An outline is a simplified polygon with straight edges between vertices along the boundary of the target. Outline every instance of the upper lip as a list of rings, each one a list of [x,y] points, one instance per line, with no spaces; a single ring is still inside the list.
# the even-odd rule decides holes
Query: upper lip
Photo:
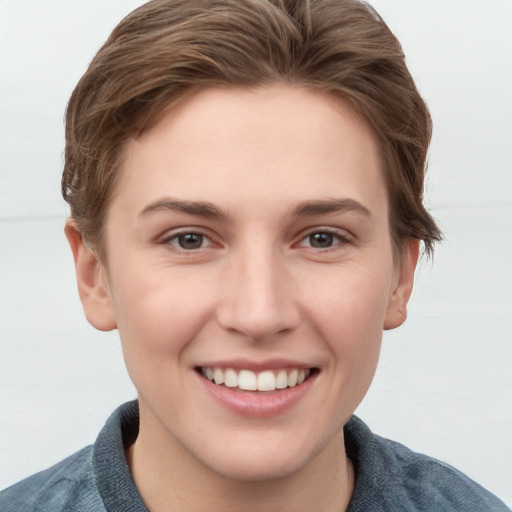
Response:
[[[257,361],[245,359],[232,359],[230,360],[221,360],[201,363],[196,367],[203,368],[210,368],[231,369],[240,370],[244,369],[256,372],[261,372],[267,370],[271,370],[288,368],[307,369],[315,368],[315,366],[311,364],[288,359],[273,359],[261,361]]]

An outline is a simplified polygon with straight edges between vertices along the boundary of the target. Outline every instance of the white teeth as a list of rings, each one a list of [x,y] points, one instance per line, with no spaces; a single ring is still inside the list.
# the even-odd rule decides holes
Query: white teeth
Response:
[[[223,384],[224,382],[224,373],[221,369],[217,368],[216,367],[213,371],[213,379],[216,385],[217,384]]]
[[[241,370],[238,376],[238,387],[243,390],[254,391],[258,389],[257,378],[256,374],[254,372],[247,370]]]
[[[224,374],[224,384],[228,387],[238,387],[239,382],[238,381],[238,374],[232,369],[227,369]]]
[[[243,370],[237,371],[231,368],[225,369],[219,368],[203,367],[200,372],[209,380],[213,382],[217,385],[223,384],[228,387],[233,388],[237,387],[242,390],[251,391],[274,391],[277,389],[284,389],[288,387],[294,387],[303,383],[311,372],[309,369],[294,369],[288,370],[282,369],[276,372],[268,370],[258,373],[248,370]]]
[[[287,374],[285,370],[280,370],[276,378],[276,388],[279,389],[285,389],[288,385],[288,378]]]
[[[257,381],[258,386],[257,387],[258,391],[272,391],[276,389],[276,377],[272,371],[265,371],[258,374]]]
[[[289,387],[293,387],[297,385],[298,374],[298,370],[292,370],[288,376],[288,385]]]

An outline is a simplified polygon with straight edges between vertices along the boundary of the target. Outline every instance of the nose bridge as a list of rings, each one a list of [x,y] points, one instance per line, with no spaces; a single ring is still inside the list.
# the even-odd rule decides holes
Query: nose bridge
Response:
[[[247,244],[234,254],[232,254],[225,278],[225,288],[219,310],[219,319],[224,328],[237,331],[254,340],[267,338],[275,334],[293,329],[299,321],[299,313],[296,305],[286,269],[283,256],[270,243],[265,245],[259,244]]]

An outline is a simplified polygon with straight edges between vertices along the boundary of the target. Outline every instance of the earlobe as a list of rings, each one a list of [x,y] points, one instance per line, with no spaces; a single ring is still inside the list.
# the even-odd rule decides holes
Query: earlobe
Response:
[[[74,258],[77,282],[79,294],[86,318],[92,326],[101,331],[110,331],[117,327],[113,311],[106,273],[106,269],[104,265],[93,251],[86,246],[74,221],[70,219],[66,222],[65,233],[71,248]]]
[[[414,275],[419,253],[419,240],[409,240],[404,243],[401,260],[396,282],[391,294],[384,323],[384,329],[387,330],[393,329],[403,324],[407,317],[407,306],[413,287]]]

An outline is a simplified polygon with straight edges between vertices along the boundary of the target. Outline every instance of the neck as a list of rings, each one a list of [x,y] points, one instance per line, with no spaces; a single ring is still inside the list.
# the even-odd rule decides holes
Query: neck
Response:
[[[296,471],[281,477],[255,481],[236,480],[219,474],[204,465],[175,440],[163,445],[158,435],[146,436],[142,424],[138,439],[127,451],[127,459],[136,485],[148,509],[154,512],[190,512],[204,509],[207,503],[209,512],[262,511],[275,512],[320,510],[328,512],[339,512],[347,509],[353,491],[354,477],[352,466],[345,454],[343,431],[336,435],[322,451]]]

